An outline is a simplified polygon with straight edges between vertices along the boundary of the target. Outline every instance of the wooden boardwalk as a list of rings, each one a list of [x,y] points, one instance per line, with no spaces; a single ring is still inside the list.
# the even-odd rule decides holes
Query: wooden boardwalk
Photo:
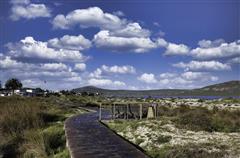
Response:
[[[123,139],[117,135],[98,121],[98,112],[92,112],[90,113],[72,117],[66,120],[65,125],[67,144],[69,148],[70,152],[72,158],[147,158],[149,157],[133,145]],[[106,111],[102,111],[102,119],[109,119],[110,115]]]

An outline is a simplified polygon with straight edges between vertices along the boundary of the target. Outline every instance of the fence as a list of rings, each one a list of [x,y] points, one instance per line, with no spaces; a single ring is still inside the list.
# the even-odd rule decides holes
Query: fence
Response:
[[[100,103],[99,110],[99,120],[101,120],[102,110],[102,109],[106,109],[110,111],[112,119],[133,119],[152,118],[156,118],[158,114],[158,106],[160,106],[159,104],[155,103]]]

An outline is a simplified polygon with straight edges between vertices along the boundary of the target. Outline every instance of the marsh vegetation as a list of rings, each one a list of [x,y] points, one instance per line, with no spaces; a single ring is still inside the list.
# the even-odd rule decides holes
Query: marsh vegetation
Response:
[[[65,98],[55,97],[44,98],[32,97],[25,97],[13,96],[11,97],[0,97],[0,102],[0,157],[7,158],[13,157],[22,158],[27,158],[38,157],[45,158],[49,157],[60,158],[69,157],[68,151],[66,148],[66,144],[64,128],[64,120],[70,116],[85,112],[72,105]]]
[[[201,158],[219,158],[223,157],[236,158],[240,157],[240,109],[231,110],[233,109],[219,109],[216,107],[212,108],[200,107],[192,107],[183,105],[178,107],[166,106],[160,106],[158,110],[158,118],[151,120],[144,119],[142,120],[114,120],[105,122],[109,127],[125,138],[144,149],[151,157],[164,158],[190,158],[194,157]]]

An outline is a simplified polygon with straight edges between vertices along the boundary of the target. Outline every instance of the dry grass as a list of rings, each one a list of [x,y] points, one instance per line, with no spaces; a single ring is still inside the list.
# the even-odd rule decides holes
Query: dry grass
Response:
[[[49,157],[53,157],[56,155],[63,157],[70,157],[65,147],[65,138],[63,126],[63,123],[66,118],[74,114],[79,113],[79,110],[74,110],[74,108],[61,106],[56,105],[56,100],[60,99],[56,97],[50,98],[36,98],[38,97],[29,98],[15,96],[11,97],[0,97],[0,137],[1,141],[0,146],[0,156],[8,158],[8,157],[27,158],[37,157],[42,158]]]

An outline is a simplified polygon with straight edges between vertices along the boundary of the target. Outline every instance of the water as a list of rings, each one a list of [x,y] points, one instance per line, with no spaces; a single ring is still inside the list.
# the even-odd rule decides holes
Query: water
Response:
[[[240,99],[240,96],[153,96],[152,98],[158,99],[167,98],[172,98],[187,99],[206,99],[208,100],[221,99],[227,98]],[[147,98],[149,97],[144,97]]]

